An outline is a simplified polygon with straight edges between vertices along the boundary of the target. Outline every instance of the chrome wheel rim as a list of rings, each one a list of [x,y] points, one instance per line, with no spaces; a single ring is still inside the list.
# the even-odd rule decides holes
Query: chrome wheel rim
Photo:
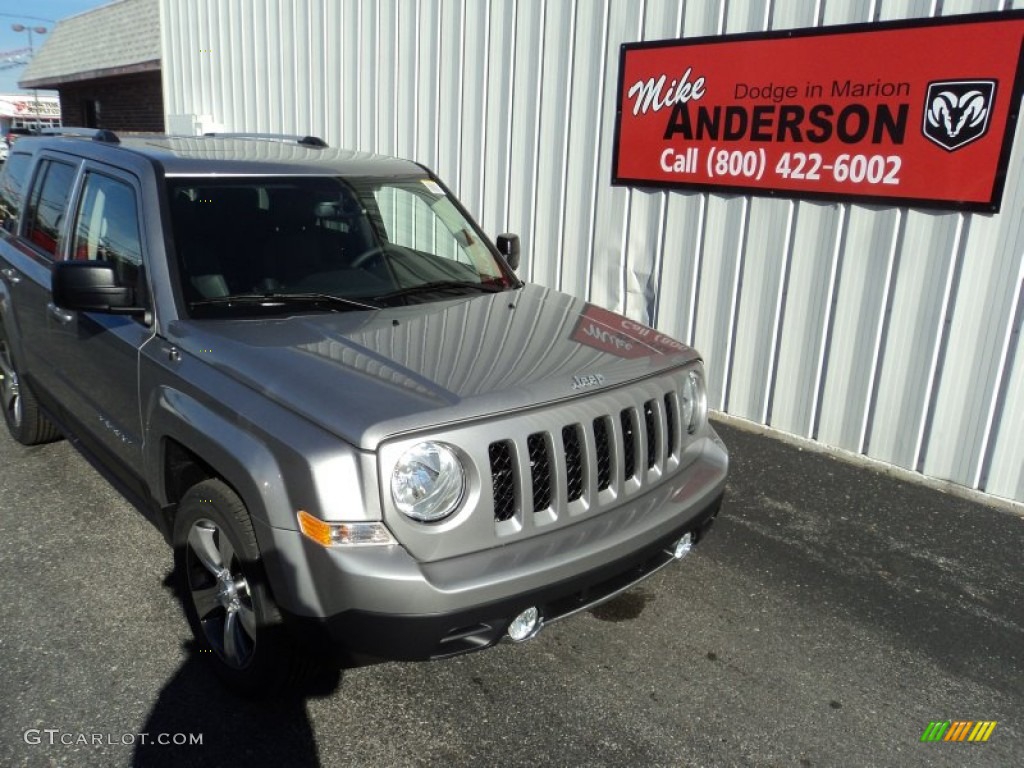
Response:
[[[13,425],[18,428],[22,421],[22,405],[17,374],[14,369],[9,350],[5,341],[0,341],[0,394],[5,412]]]
[[[190,528],[186,548],[186,570],[189,594],[205,636],[212,649],[226,664],[236,669],[244,668],[251,660],[255,650],[256,623],[250,587],[242,570],[240,561],[227,535],[210,519],[199,519]]]

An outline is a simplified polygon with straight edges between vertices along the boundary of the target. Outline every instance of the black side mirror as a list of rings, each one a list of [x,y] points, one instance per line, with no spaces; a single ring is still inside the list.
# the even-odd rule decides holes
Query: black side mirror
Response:
[[[115,268],[112,263],[103,261],[69,261],[55,263],[51,278],[51,288],[54,304],[62,309],[113,314],[144,314],[145,308],[135,306],[133,289],[118,282]]]
[[[497,236],[496,241],[496,246],[498,250],[508,263],[513,270],[517,270],[520,262],[520,240],[518,235],[510,233],[504,233]]]

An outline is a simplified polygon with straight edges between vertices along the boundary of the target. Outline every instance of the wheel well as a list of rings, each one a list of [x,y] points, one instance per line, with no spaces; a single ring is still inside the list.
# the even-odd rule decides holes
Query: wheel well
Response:
[[[165,438],[164,457],[164,487],[167,504],[176,506],[189,488],[204,480],[221,476],[211,466],[191,450],[172,438]]]

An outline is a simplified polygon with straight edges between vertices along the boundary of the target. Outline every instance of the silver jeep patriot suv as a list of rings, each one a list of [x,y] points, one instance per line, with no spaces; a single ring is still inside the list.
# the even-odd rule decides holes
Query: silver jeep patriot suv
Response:
[[[166,536],[174,551],[184,608],[200,649],[228,684],[252,693],[274,689],[325,661],[337,665],[368,658],[435,659],[534,636],[546,624],[610,598],[687,552],[703,536],[719,509],[728,467],[727,452],[707,421],[702,363],[695,350],[619,315],[515,277],[520,245],[513,234],[489,240],[437,176],[415,162],[330,149],[316,137],[229,135],[181,138],[120,138],[107,130],[17,141],[0,177],[0,381],[5,422],[16,441],[29,446],[68,435]]]

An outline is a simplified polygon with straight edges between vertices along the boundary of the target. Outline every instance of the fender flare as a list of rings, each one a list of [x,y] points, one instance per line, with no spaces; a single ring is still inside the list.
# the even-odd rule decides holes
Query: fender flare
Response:
[[[150,400],[146,417],[147,432],[156,438],[147,440],[144,462],[159,504],[166,507],[165,447],[167,438],[175,440],[202,459],[240,495],[253,520],[271,527],[294,530],[297,526],[283,481],[283,474],[276,458],[269,449],[252,434],[206,406],[195,398],[179,390],[163,387]]]

